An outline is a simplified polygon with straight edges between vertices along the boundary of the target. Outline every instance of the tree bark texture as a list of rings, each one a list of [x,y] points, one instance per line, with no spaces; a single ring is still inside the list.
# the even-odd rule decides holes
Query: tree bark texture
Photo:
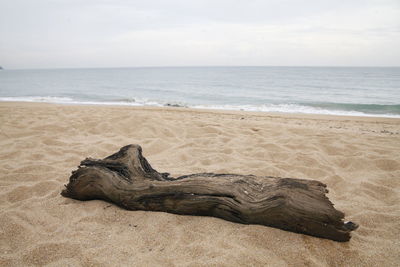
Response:
[[[160,173],[153,169],[146,159],[142,155],[142,148],[138,145],[129,145],[122,148],[116,153],[101,160],[88,158],[82,161],[77,170],[73,171],[68,183],[61,194],[65,197],[81,200],[101,199],[118,205],[129,210],[161,211],[178,214],[187,215],[213,216],[234,222],[246,224],[258,224],[343,242],[350,239],[350,231],[357,229],[357,224],[350,222],[343,222],[344,214],[336,209],[326,196],[327,191],[326,185],[318,181],[289,178],[283,178],[267,176],[203,173],[186,175],[175,178],[170,177],[168,173]]]

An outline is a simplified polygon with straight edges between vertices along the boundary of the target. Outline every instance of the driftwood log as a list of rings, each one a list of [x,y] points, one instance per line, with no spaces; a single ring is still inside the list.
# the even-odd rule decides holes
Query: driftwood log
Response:
[[[137,145],[129,145],[122,148],[116,153],[101,160],[88,158],[82,161],[77,170],[73,171],[68,183],[61,194],[66,197],[81,200],[100,199],[114,203],[126,209],[131,210],[161,211],[185,215],[212,216],[235,222],[246,224],[258,224],[343,242],[350,240],[350,231],[357,229],[357,224],[350,222],[343,222],[344,214],[336,209],[325,195],[327,192],[326,185],[318,181],[264,176],[204,173],[187,175],[175,178],[169,177],[169,173],[160,173],[153,169],[143,156],[141,147]]]

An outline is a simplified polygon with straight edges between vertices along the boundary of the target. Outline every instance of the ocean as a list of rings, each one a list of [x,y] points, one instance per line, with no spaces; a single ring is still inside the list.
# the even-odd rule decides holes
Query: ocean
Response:
[[[400,118],[400,67],[139,67],[133,68],[56,69],[28,70],[0,70],[0,101],[14,101],[45,102],[69,104],[116,105],[145,106],[176,106],[196,108],[272,112],[322,114],[365,116],[394,117]]]

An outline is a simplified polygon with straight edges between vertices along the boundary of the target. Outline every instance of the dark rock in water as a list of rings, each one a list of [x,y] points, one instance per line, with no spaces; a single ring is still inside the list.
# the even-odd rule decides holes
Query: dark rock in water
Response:
[[[168,103],[163,106],[174,107],[187,107],[182,105],[176,104],[174,104]]]
[[[3,69],[0,65],[0,70],[4,70]]]

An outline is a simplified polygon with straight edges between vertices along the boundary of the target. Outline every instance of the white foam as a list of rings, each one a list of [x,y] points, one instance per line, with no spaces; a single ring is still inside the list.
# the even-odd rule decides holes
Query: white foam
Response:
[[[95,105],[112,105],[135,106],[164,106],[156,101],[152,101],[145,99],[137,99],[129,101],[95,101],[75,100],[71,98],[67,97],[40,96],[33,96],[31,97],[0,97],[0,101],[15,102],[40,102],[47,103],[68,104],[72,104]]]
[[[74,102],[72,98],[64,97],[44,96],[33,96],[29,97],[0,97],[0,101],[6,101],[11,102],[9,101],[26,102],[37,102],[56,103],[72,103]]]
[[[350,116],[382,117],[400,118],[400,115],[390,114],[369,114],[357,111],[330,110],[315,107],[293,104],[270,104],[268,105],[261,105],[257,106],[253,105],[200,105],[192,106],[192,108],[205,109],[231,110],[253,111],[260,112],[267,112],[290,113],[313,114],[331,115]]]

